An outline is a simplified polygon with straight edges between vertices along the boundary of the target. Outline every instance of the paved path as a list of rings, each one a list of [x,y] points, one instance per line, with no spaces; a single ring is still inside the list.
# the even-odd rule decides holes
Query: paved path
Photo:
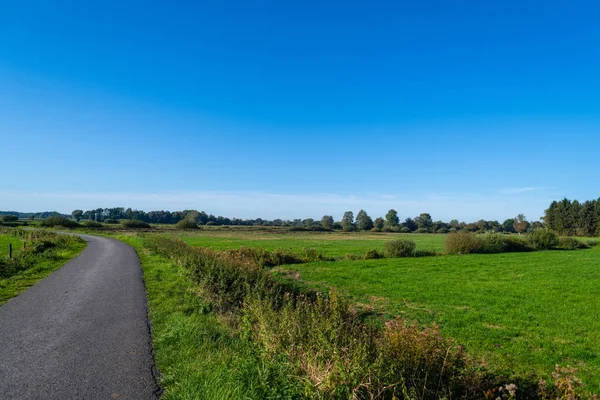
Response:
[[[153,361],[145,292],[139,258],[130,246],[116,240],[86,235],[81,235],[88,243],[87,250],[61,268],[20,295],[0,307],[0,399],[156,399],[157,387],[153,372]]]

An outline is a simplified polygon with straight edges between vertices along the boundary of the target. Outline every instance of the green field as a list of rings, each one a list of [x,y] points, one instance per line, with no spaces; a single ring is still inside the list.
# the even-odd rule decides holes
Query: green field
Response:
[[[301,279],[316,285],[324,285],[339,288],[357,302],[373,306],[391,316],[400,315],[410,320],[415,319],[422,323],[438,323],[446,334],[466,346],[468,352],[496,369],[513,371],[521,374],[536,373],[548,376],[556,364],[575,366],[589,389],[600,391],[600,281],[600,246],[589,250],[569,251],[550,251],[485,255],[444,256],[416,258],[326,262],[289,266],[282,269],[297,271]]]
[[[495,254],[326,262],[294,265],[276,269],[298,272],[300,279],[313,285],[340,289],[356,302],[375,309],[389,317],[399,316],[425,324],[438,323],[445,334],[465,346],[470,354],[498,371],[511,371],[523,375],[534,373],[548,377],[556,364],[574,366],[590,390],[600,391],[600,316],[600,246],[587,250]],[[334,233],[297,233],[279,234],[259,232],[219,232],[178,233],[187,244],[223,249],[260,246],[268,250],[314,248],[329,257],[342,258],[349,253],[362,254],[371,248],[383,249],[384,242],[400,237],[414,239],[419,249],[443,250],[445,235],[426,234]]]
[[[216,231],[195,233],[183,232],[178,232],[178,236],[187,243],[194,246],[201,246],[222,249],[238,248],[242,246],[251,247],[262,247],[268,250],[287,249],[298,252],[305,248],[310,249],[314,248],[325,256],[330,257],[340,258],[350,254],[363,254],[372,249],[383,250],[384,242],[398,238],[407,238],[413,240],[417,243],[417,249],[424,249],[443,250],[445,236],[438,234],[408,234],[386,233],[316,233],[294,232],[290,233],[252,232],[231,232]]]
[[[13,255],[23,247],[23,243],[20,239],[9,234],[0,234],[0,257],[7,257],[9,249],[9,244],[11,244],[13,249]]]

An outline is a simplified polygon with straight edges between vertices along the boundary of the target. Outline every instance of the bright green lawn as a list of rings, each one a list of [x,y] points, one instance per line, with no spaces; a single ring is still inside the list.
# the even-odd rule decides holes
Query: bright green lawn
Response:
[[[181,232],[177,235],[187,243],[196,246],[207,246],[218,249],[238,248],[242,246],[251,247],[262,247],[268,250],[281,249],[290,249],[294,251],[300,251],[304,248],[314,248],[321,252],[328,257],[343,257],[348,254],[364,254],[369,250],[375,248],[382,250],[386,241],[401,238],[407,238],[417,242],[417,249],[426,249],[443,250],[446,235],[436,234],[408,234],[386,233],[306,233],[302,232],[294,233],[234,232],[201,232],[195,233]]]
[[[600,392],[600,247],[587,250],[452,256],[311,263],[284,267],[299,272],[302,280],[336,287],[346,292],[358,302],[377,305],[389,315],[400,315],[426,323],[437,322],[445,333],[467,347],[468,353],[483,358],[494,368],[505,369],[523,374],[531,372],[548,375],[556,364],[575,366],[590,389]]]
[[[13,250],[13,255],[24,246],[21,240],[9,234],[0,234],[0,257],[8,257],[9,244],[12,244]]]

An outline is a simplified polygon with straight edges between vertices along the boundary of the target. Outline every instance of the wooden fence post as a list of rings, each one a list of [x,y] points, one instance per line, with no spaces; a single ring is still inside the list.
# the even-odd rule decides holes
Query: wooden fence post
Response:
[[[12,244],[9,243],[9,258],[12,258]]]

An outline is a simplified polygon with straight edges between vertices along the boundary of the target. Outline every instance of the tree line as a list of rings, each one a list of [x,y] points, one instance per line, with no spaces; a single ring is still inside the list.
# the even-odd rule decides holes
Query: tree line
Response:
[[[546,226],[560,235],[577,236],[600,236],[600,198],[596,200],[589,200],[582,203],[577,200],[570,200],[566,198],[559,201],[553,201],[545,212],[543,219]]]
[[[71,215],[77,222],[83,219],[101,222],[109,222],[121,220],[139,220],[147,223],[164,224],[175,224],[183,220],[190,220],[199,225],[265,226],[282,226],[291,227],[297,230],[332,230],[355,231],[439,233],[445,233],[463,230],[474,232],[494,231],[498,232],[519,233],[543,226],[539,221],[529,223],[523,215],[508,219],[501,223],[494,220],[482,220],[466,223],[454,219],[448,222],[433,219],[429,213],[422,213],[415,217],[400,221],[398,212],[392,208],[383,216],[372,219],[365,210],[360,210],[356,215],[351,211],[346,211],[343,215],[341,220],[337,221],[330,215],[323,216],[319,221],[312,218],[287,220],[279,219],[268,220],[260,218],[252,219],[229,218],[195,210],[169,211],[160,210],[147,212],[130,208],[116,207],[114,208],[100,208],[92,210],[74,210]]]

